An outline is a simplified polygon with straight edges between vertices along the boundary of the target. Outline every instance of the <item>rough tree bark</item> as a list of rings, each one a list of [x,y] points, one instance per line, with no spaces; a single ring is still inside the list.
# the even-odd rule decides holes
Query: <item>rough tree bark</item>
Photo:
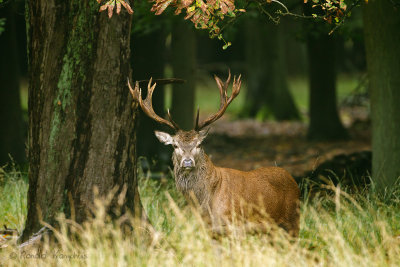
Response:
[[[187,81],[181,85],[174,85],[173,87],[171,113],[173,118],[179,125],[183,129],[189,130],[193,128],[194,112],[195,91],[196,49],[196,35],[191,25],[186,22],[178,21],[174,26],[172,32],[171,48],[172,52],[172,66],[175,79],[176,78],[180,78]]]
[[[126,184],[127,190],[125,201],[122,206],[122,212],[129,210],[137,215],[141,213],[140,201],[137,189],[135,151],[135,132],[136,106],[133,102],[126,84],[130,71],[129,65],[131,17],[125,11],[109,20],[106,13],[98,13],[99,6],[96,1],[29,0],[27,4],[29,63],[29,175],[28,214],[22,240],[26,239],[41,227],[40,219],[54,225],[57,213],[63,212],[72,217],[79,223],[85,220],[94,197],[93,188],[97,187],[100,195],[104,195],[117,186],[119,193]]]
[[[246,100],[243,112],[245,116],[249,116],[254,117],[260,113],[263,118],[271,115],[278,120],[293,120],[300,119],[300,115],[288,87],[286,72],[284,49],[284,37],[282,29],[271,23],[257,19],[253,19],[249,18],[246,24],[247,29],[246,42],[247,80],[248,89],[246,92]]]
[[[378,189],[382,191],[387,187],[393,186],[400,175],[400,79],[400,9],[394,7],[392,1],[384,0],[370,0],[364,7],[364,23],[367,59],[367,64],[370,87],[369,86],[370,93],[372,125],[372,177],[376,184]]]
[[[22,116],[19,87],[19,61],[17,53],[17,40],[15,22],[15,2],[10,2],[5,4],[6,6],[0,9],[0,18],[6,18],[5,31],[0,36],[0,123],[0,167],[10,161],[9,154],[18,164],[26,160],[25,153],[24,130]]]

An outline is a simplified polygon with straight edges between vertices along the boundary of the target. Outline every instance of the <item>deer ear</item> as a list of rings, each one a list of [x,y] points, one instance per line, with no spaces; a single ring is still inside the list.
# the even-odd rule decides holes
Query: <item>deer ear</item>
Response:
[[[155,131],[155,134],[157,138],[158,138],[160,142],[164,143],[166,145],[173,144],[173,140],[172,136],[167,133],[158,131]]]
[[[199,131],[199,144],[206,138],[210,129],[211,128],[209,128]]]

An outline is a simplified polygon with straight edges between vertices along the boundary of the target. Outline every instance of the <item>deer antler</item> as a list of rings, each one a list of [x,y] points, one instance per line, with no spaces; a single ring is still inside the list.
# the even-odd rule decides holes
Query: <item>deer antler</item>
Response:
[[[241,74],[236,80],[236,76],[234,76],[234,79],[232,89],[232,93],[230,97],[228,99],[227,90],[227,89],[229,85],[231,77],[231,74],[229,70],[229,74],[227,80],[224,82],[218,77],[215,74],[214,76],[220,92],[220,107],[218,111],[218,112],[213,115],[210,116],[206,119],[200,123],[199,122],[199,109],[198,107],[196,119],[195,130],[198,131],[214,122],[222,116],[225,112],[227,108],[234,98],[239,94],[241,85]]]
[[[140,106],[145,114],[147,115],[154,120],[162,124],[164,124],[168,126],[177,131],[180,129],[179,127],[172,119],[169,109],[168,109],[167,113],[169,120],[169,121],[157,115],[154,110],[152,106],[152,97],[154,90],[156,86],[156,83],[152,86],[151,87],[152,79],[151,77],[148,84],[148,91],[146,99],[142,100],[142,92],[138,81],[135,82],[135,87],[133,90],[128,79],[127,83],[131,93],[135,101],[139,102]]]

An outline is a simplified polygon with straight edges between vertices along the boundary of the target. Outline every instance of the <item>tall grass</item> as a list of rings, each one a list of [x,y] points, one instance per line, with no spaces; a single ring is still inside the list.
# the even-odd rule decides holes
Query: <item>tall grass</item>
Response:
[[[159,180],[148,179],[148,175],[140,173],[140,192],[143,204],[152,225],[138,225],[130,215],[124,218],[135,226],[136,232],[125,232],[118,221],[111,221],[105,211],[110,198],[104,198],[96,201],[94,209],[96,216],[90,221],[80,226],[60,216],[61,228],[54,233],[59,243],[57,248],[46,246],[40,251],[21,252],[11,245],[0,250],[0,263],[11,266],[30,265],[53,266],[57,265],[76,266],[86,265],[95,266],[274,266],[400,266],[400,186],[396,186],[385,197],[378,197],[372,192],[366,192],[350,195],[339,187],[327,186],[323,194],[315,194],[311,196],[305,196],[301,206],[301,232],[298,240],[290,240],[283,231],[277,231],[270,234],[258,234],[246,235],[239,231],[216,240],[211,238],[206,227],[196,212],[186,205],[181,195],[176,191],[173,181],[166,177]],[[2,201],[15,202],[25,198],[26,186],[24,182],[19,183],[11,180],[1,189],[3,194],[5,188],[9,188],[10,192],[20,192],[9,198],[1,198],[2,206],[13,206]],[[13,208],[8,212],[20,212]],[[23,220],[25,216],[18,216],[19,219]],[[16,226],[24,223],[19,221]]]
[[[0,167],[0,230],[5,225],[11,229],[17,229],[22,230],[24,226],[27,210],[27,194],[28,186],[27,177],[26,173],[19,171],[14,165],[7,171]]]

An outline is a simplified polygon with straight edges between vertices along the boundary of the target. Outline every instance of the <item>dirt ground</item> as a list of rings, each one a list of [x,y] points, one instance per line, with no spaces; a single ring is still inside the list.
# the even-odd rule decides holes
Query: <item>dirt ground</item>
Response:
[[[307,127],[306,123],[296,122],[258,122],[254,120],[244,120],[230,121],[225,119],[215,122],[210,130],[209,136],[206,140],[204,144],[206,152],[217,166],[228,167],[243,170],[251,170],[259,167],[274,166],[278,166],[283,167],[290,172],[293,176],[300,177],[309,171],[315,170],[318,165],[340,154],[349,154],[371,149],[370,124],[366,121],[351,120],[351,126],[347,125],[350,135],[350,139],[345,141],[325,142],[311,142],[306,139]]]

